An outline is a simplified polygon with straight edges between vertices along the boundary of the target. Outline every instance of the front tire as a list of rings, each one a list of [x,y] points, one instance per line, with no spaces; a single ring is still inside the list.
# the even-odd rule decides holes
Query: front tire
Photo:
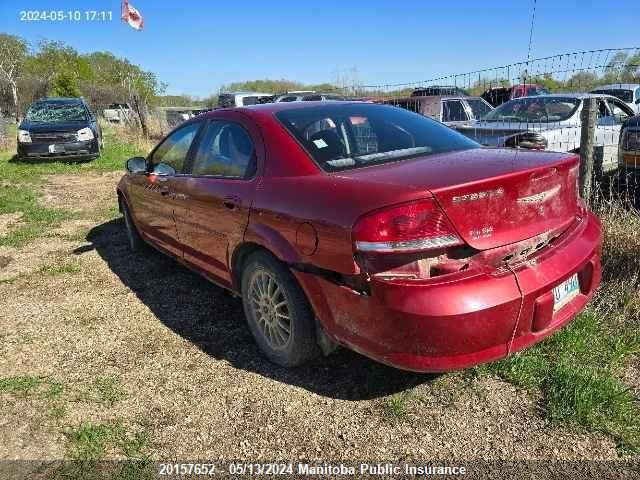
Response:
[[[298,366],[318,356],[320,351],[316,341],[314,314],[304,293],[293,276],[283,264],[266,252],[258,252],[248,259],[242,274],[241,286],[244,311],[250,331],[259,347],[269,360],[284,367],[293,367]]]
[[[122,213],[124,218],[129,245],[132,251],[136,253],[142,253],[147,251],[147,245],[140,235],[134,223],[129,210],[127,203],[123,200],[121,200]]]

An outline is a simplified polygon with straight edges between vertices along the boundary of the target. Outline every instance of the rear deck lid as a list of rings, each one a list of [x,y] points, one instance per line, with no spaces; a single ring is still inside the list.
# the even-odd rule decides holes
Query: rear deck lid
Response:
[[[493,248],[526,239],[568,225],[578,213],[577,192],[578,156],[564,156],[555,163],[516,171],[485,179],[431,190],[437,201],[466,243],[479,250]]]

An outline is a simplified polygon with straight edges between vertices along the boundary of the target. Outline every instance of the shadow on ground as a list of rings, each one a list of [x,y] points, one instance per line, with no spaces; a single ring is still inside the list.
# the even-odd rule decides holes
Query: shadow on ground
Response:
[[[95,160],[95,158],[89,157],[19,157],[16,153],[9,159],[9,163],[20,164],[31,164],[35,165],[60,163],[61,164],[70,164],[87,163]]]
[[[113,271],[164,324],[214,358],[228,361],[237,368],[248,370],[285,383],[295,385],[324,396],[349,400],[357,400],[375,398],[399,392],[434,379],[436,375],[419,374],[397,370],[380,364],[345,349],[340,349],[329,357],[321,358],[311,364],[294,369],[285,369],[266,361],[253,341],[245,322],[241,301],[225,290],[212,284],[165,255],[155,252],[145,255],[137,255],[130,252],[122,219],[116,219],[94,227],[87,236],[87,240],[92,244],[77,248],[74,253],[79,254],[95,249]]]

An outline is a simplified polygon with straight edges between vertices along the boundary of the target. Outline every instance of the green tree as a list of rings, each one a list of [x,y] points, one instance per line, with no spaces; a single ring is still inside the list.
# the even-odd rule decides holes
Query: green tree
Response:
[[[564,90],[577,92],[582,91],[587,91],[592,89],[596,87],[601,81],[598,76],[598,75],[590,71],[581,71],[574,74],[568,79],[564,83]]]

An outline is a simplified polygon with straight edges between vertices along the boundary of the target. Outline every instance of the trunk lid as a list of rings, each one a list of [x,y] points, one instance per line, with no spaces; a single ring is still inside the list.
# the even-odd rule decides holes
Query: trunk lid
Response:
[[[578,209],[576,188],[579,156],[553,152],[537,152],[512,149],[481,148],[431,156],[339,173],[342,178],[371,186],[366,191],[379,191],[374,198],[387,205],[432,196],[444,211],[459,235],[468,245],[479,250],[489,249],[520,241],[567,225],[575,218]]]
[[[550,231],[560,229],[573,221],[578,212],[577,191],[578,157],[573,156],[551,165],[517,171],[492,178],[431,190],[434,196],[465,242],[474,248],[481,250],[497,247],[529,238]]]

